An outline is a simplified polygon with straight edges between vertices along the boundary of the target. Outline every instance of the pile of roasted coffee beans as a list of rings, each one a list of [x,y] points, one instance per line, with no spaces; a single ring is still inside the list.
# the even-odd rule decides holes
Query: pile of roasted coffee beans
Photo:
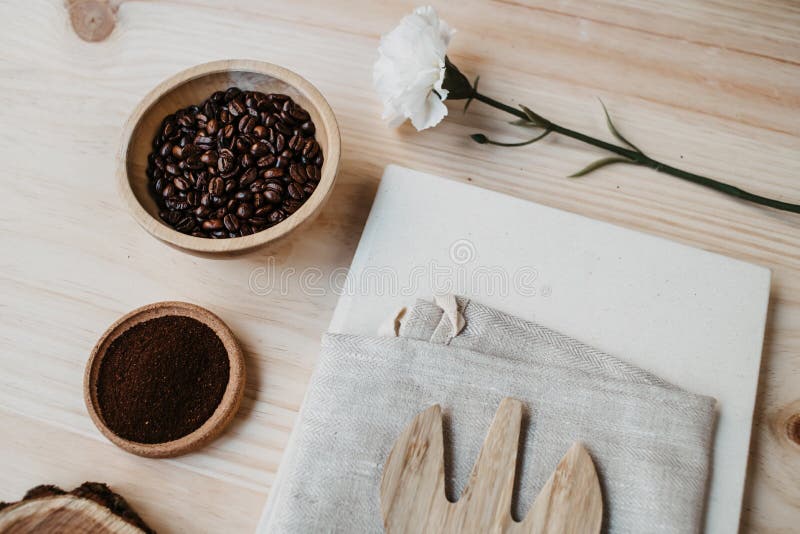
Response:
[[[287,95],[245,91],[233,87],[213,94],[205,102],[182,109],[166,117],[153,141],[153,150],[148,159],[147,175],[163,221],[182,233],[208,238],[224,238],[246,236],[278,224],[301,207],[314,191],[321,177],[323,153],[314,136],[316,128],[307,112]]]

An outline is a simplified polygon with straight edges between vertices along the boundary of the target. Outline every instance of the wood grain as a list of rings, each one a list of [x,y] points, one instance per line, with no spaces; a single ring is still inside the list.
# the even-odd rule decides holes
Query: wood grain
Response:
[[[118,517],[108,509],[92,501],[71,495],[63,495],[23,502],[3,510],[0,516],[0,531],[9,534],[32,534],[44,532],[93,532],[99,534],[142,534],[142,530]]]
[[[158,531],[252,532],[267,495],[337,297],[327,279],[349,265],[383,167],[392,161],[767,266],[773,270],[773,289],[743,520],[746,532],[793,532],[800,512],[800,448],[790,438],[791,418],[800,412],[800,219],[757,207],[640,168],[608,168],[578,181],[563,178],[597,158],[598,152],[557,136],[523,149],[477,146],[466,136],[478,131],[509,140],[525,138],[498,112],[474,103],[466,115],[456,101],[442,125],[418,134],[408,126],[390,131],[380,120],[381,106],[370,84],[378,38],[414,7],[412,2],[277,2],[192,0],[120,3],[113,31],[102,42],[86,43],[73,32],[63,1],[0,2],[3,30],[0,34],[0,149],[3,208],[0,217],[0,420],[5,430],[0,439],[0,499],[11,499],[41,481],[70,485],[92,478],[117,486]],[[800,201],[800,9],[790,0],[708,2],[676,0],[668,4],[639,0],[573,2],[505,0],[493,2],[432,2],[457,31],[450,48],[451,59],[470,77],[480,73],[483,92],[510,104],[523,103],[569,127],[608,138],[596,97],[602,98],[622,133],[655,157],[781,200]],[[115,154],[125,120],[144,95],[163,79],[201,62],[242,57],[268,61],[293,69],[320,89],[336,113],[343,139],[341,170],[330,201],[315,222],[277,245],[227,261],[200,260],[159,243],[135,224],[116,193]],[[241,410],[229,429],[202,453],[160,462],[129,456],[104,440],[88,418],[81,397],[83,370],[92,347],[107,325],[135,306],[168,299],[193,301],[214,311],[232,328],[247,355],[248,381]],[[261,273],[301,271],[319,268],[321,292],[304,291],[296,277],[266,284]]]
[[[79,532],[152,534],[153,530],[147,524],[123,497],[103,483],[86,482],[68,492],[54,485],[39,485],[28,490],[19,502],[0,502],[0,531],[9,534],[57,533]]]
[[[578,443],[573,444],[559,463],[538,495],[526,517],[519,523],[512,518],[511,509],[524,404],[512,398],[506,398],[501,401],[464,491],[456,503],[449,502],[445,493],[445,456],[441,408],[437,404],[417,415],[397,439],[385,463],[380,487],[381,507],[386,533],[391,534],[430,532],[446,534],[512,533],[523,534],[598,534],[601,528],[603,507],[600,485],[593,462],[587,451]]]

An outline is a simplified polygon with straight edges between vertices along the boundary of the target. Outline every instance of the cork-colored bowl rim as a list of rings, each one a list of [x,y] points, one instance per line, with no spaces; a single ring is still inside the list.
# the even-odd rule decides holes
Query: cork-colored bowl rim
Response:
[[[162,82],[147,94],[136,107],[125,124],[117,157],[117,178],[119,191],[126,206],[139,225],[156,238],[179,249],[205,256],[223,257],[254,249],[279,240],[303,224],[312,221],[329,197],[334,185],[340,164],[341,148],[340,132],[334,113],[325,98],[310,82],[291,70],[263,61],[238,59],[215,61],[195,66],[180,72]],[[247,236],[224,239],[201,238],[181,233],[163,223],[156,214],[150,213],[142,204],[131,186],[131,180],[136,178],[130,171],[130,154],[140,123],[146,115],[157,109],[162,98],[185,85],[212,76],[226,73],[244,73],[268,77],[282,82],[302,95],[318,120],[317,136],[324,132],[326,146],[320,180],[315,191],[297,211],[275,226]]]
[[[112,324],[100,338],[94,347],[86,366],[84,378],[84,400],[91,419],[103,435],[116,445],[126,451],[140,456],[157,458],[178,456],[195,450],[217,437],[231,421],[239,408],[244,392],[246,378],[244,356],[231,330],[219,317],[206,309],[190,303],[173,301],[166,301],[151,304],[138,308],[125,315]],[[183,316],[198,320],[212,329],[222,342],[228,354],[230,369],[228,383],[220,403],[209,419],[201,426],[189,434],[173,441],[150,444],[135,442],[122,438],[109,429],[103,420],[97,399],[97,381],[101,364],[111,343],[130,328],[148,320],[166,316]]]

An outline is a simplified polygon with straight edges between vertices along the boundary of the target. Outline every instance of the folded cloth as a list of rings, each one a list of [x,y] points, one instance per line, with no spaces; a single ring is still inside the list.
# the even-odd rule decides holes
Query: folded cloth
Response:
[[[266,531],[280,533],[331,532],[351,533],[382,532],[379,489],[384,462],[397,437],[416,414],[433,404],[441,404],[444,416],[448,495],[454,501],[463,489],[501,398],[514,397],[527,406],[513,515],[520,520],[572,442],[583,442],[596,464],[604,495],[604,530],[608,532],[696,532],[701,529],[713,431],[715,400],[678,389],[650,374],[556,332],[459,297],[458,308],[464,324],[453,325],[453,315],[431,302],[421,301],[405,313],[397,337],[370,337],[334,334],[324,336],[319,362],[309,387],[280,485],[276,486],[262,524]]]

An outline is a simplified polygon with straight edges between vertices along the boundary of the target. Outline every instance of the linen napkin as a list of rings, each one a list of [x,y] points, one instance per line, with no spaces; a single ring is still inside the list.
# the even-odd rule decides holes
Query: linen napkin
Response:
[[[549,329],[459,297],[457,318],[433,302],[420,301],[403,315],[398,337],[368,337],[328,333],[324,338],[318,365],[312,379],[279,483],[275,488],[262,522],[263,531],[282,533],[317,532],[382,532],[379,488],[384,462],[396,438],[416,414],[433,404],[441,404],[444,416],[448,495],[454,501],[464,487],[501,398],[510,396],[525,402],[527,410],[513,515],[521,519],[565,452],[575,440],[584,444],[595,462],[604,496],[604,532],[696,532],[701,529],[713,431],[715,400],[671,386],[657,377]]]

